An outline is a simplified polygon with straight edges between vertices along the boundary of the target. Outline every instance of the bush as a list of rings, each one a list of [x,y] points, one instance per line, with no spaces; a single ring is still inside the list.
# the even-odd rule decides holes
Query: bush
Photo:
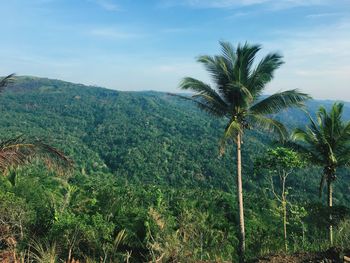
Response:
[[[350,218],[348,218],[343,220],[339,223],[339,224],[336,230],[335,237],[335,244],[343,249],[350,249]]]

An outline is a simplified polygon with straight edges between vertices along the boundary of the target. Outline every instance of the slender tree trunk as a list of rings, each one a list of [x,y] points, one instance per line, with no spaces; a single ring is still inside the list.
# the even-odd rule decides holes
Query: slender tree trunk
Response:
[[[327,180],[328,203],[329,208],[331,211],[332,205],[332,196],[333,190],[331,178]],[[332,247],[333,244],[333,233],[332,218],[332,214],[330,210],[329,220],[330,218],[329,231],[329,240]]]
[[[72,249],[70,246],[68,254],[68,258],[67,263],[71,263],[71,262]]]
[[[237,195],[239,210],[239,225],[240,229],[239,244],[239,260],[241,263],[244,262],[245,246],[245,234],[244,217],[243,198],[242,179],[242,175],[241,148],[241,135],[242,134],[238,133],[237,138]]]
[[[285,185],[286,183],[286,177],[285,173],[283,173],[282,186],[282,201],[283,217],[283,221],[284,239],[285,250],[287,253],[288,248],[287,235],[287,202]]]
[[[287,234],[287,219],[286,204],[286,200],[284,200],[282,201],[283,213],[283,221],[284,237],[284,241],[285,249],[286,253],[288,251]]]

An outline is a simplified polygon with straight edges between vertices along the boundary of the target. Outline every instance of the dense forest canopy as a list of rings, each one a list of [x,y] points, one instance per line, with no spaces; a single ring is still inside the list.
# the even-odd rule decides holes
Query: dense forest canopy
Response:
[[[29,134],[34,137],[45,138],[57,145],[75,160],[77,168],[94,171],[108,171],[132,181],[146,183],[182,186],[201,186],[228,191],[233,186],[228,171],[232,161],[226,156],[219,158],[220,125],[206,114],[201,112],[191,103],[166,94],[152,91],[140,92],[123,92],[54,80],[29,77],[18,77],[14,86],[0,97],[1,117],[1,133],[4,138],[22,134]],[[243,145],[243,154],[250,160],[264,150],[275,138],[251,131]],[[305,125],[309,117],[301,110],[291,109],[276,116],[290,127],[297,127]],[[308,103],[308,108],[312,115],[321,104],[329,108],[333,101],[321,101],[313,100]],[[247,161],[246,181],[253,180],[251,161]],[[344,118],[350,118],[350,103],[345,103]],[[308,183],[304,186],[313,192],[313,186]]]
[[[225,260],[237,257],[233,244],[237,244],[234,227],[231,223],[237,214],[233,204],[234,183],[231,173],[234,162],[230,154],[219,156],[219,142],[225,123],[214,120],[199,110],[191,103],[163,93],[151,91],[139,92],[124,92],[55,80],[24,76],[16,78],[14,84],[0,96],[0,129],[1,141],[21,135],[40,138],[59,148],[75,162],[74,173],[58,178],[40,164],[15,170],[0,180],[0,211],[6,211],[8,224],[18,235],[19,247],[35,240],[45,240],[52,246],[52,240],[68,246],[56,248],[63,259],[70,253],[77,258],[88,256],[97,260],[101,258],[123,258],[130,257],[140,261],[164,256],[171,257],[175,254],[181,257],[190,256],[195,259]],[[263,172],[254,169],[255,160],[265,153],[276,137],[249,130],[243,142],[242,153],[244,158],[243,183],[246,191],[248,250],[252,256],[283,248],[283,240],[275,237],[280,233],[278,213],[278,206],[269,192],[269,182]],[[322,168],[309,164],[288,178],[291,221],[291,247],[296,250],[304,245],[312,247],[314,240],[325,235],[319,227],[322,223],[319,214],[323,212],[318,195],[318,185]],[[350,200],[350,171],[344,168],[337,171],[339,180],[335,181],[334,203],[339,207],[339,217],[346,214]],[[291,128],[307,125],[308,117],[302,110],[287,110],[276,117]],[[313,116],[320,105],[330,108],[334,101],[311,100],[306,106]],[[350,103],[345,102],[344,119],[350,120]],[[5,210],[8,203],[17,204],[13,211]],[[0,249],[9,246],[4,240],[0,240]],[[23,234],[18,227],[19,220],[26,230]],[[234,150],[233,146],[228,146],[227,153]],[[121,242],[114,242],[118,236]],[[193,237],[190,243],[187,236]]]

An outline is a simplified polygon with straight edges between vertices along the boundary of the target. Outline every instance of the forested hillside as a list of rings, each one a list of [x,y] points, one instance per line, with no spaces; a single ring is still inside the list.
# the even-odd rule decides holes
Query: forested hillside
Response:
[[[237,243],[233,222],[236,216],[233,172],[236,164],[232,154],[219,155],[219,143],[224,125],[196,108],[192,103],[167,94],[150,91],[140,92],[123,92],[54,80],[31,77],[16,77],[15,83],[0,96],[0,135],[2,140],[21,135],[25,137],[37,137],[61,150],[74,161],[74,171],[62,177],[57,177],[40,164],[12,171],[10,176],[0,179],[0,213],[8,213],[8,224],[18,242],[17,246],[25,248],[28,243],[45,240],[48,246],[56,246],[57,254],[62,258],[72,257],[110,260],[117,258],[122,261],[129,257],[135,262],[149,260],[163,256],[209,260],[228,260],[236,257],[236,248],[232,245]],[[277,139],[267,133],[249,132],[243,142],[243,181],[245,190],[247,227],[247,244],[250,257],[282,249],[283,245],[278,208],[269,189],[270,184],[263,172],[256,170],[253,164]],[[288,179],[290,202],[295,205],[290,208],[290,241],[292,249],[297,250],[302,248],[317,249],[313,245],[326,235],[322,223],[323,210],[318,195],[318,189],[322,168],[308,165],[292,174]],[[339,206],[339,219],[346,214],[350,199],[350,170],[337,171],[338,178],[334,187],[334,205]],[[290,128],[305,126],[309,118],[302,110],[290,110],[277,117]],[[312,116],[321,104],[329,108],[334,101],[309,101],[308,109]],[[350,103],[345,103],[344,118],[350,120]],[[18,205],[11,210],[7,206],[7,201]],[[3,236],[0,249],[8,247]],[[225,152],[234,151],[233,144]],[[23,225],[27,231],[22,232]]]

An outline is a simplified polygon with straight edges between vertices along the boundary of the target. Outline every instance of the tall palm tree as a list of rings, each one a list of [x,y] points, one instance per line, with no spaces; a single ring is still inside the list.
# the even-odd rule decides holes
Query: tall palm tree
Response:
[[[220,118],[225,118],[227,123],[221,143],[221,151],[223,152],[227,141],[232,140],[236,143],[237,149],[237,196],[239,212],[239,257],[241,262],[244,262],[245,244],[245,234],[243,200],[241,148],[242,139],[245,130],[255,128],[273,131],[280,135],[282,139],[286,137],[287,132],[283,124],[272,118],[270,116],[286,108],[294,106],[299,107],[303,106],[303,102],[309,98],[308,94],[301,93],[297,90],[290,90],[276,93],[268,97],[261,96],[267,84],[272,80],[274,72],[283,64],[282,56],[276,53],[271,53],[262,58],[257,64],[254,63],[257,54],[261,48],[260,45],[251,45],[247,43],[243,45],[239,44],[235,50],[229,42],[220,42],[223,54],[215,56],[209,56],[205,55],[198,58],[198,62],[202,63],[211,76],[215,87],[193,78],[189,77],[184,78],[180,84],[180,88],[196,92],[191,98],[183,97],[194,101],[200,108],[214,116]]]
[[[29,163],[39,158],[44,161],[49,168],[55,168],[55,170],[62,171],[62,169],[69,168],[72,166],[72,161],[59,150],[49,145],[44,143],[40,140],[36,139],[32,140],[25,139],[21,136],[4,141],[0,141],[0,173],[5,174],[11,168],[12,168]],[[6,87],[14,81],[14,73],[5,77],[0,80],[0,94],[4,91]]]
[[[344,105],[341,103],[334,103],[328,114],[324,107],[320,107],[317,113],[317,120],[315,121],[310,116],[310,124],[304,129],[296,129],[293,133],[293,139],[304,143],[298,145],[300,150],[304,151],[310,154],[312,161],[316,164],[323,167],[323,173],[321,177],[319,190],[321,198],[325,183],[327,183],[327,202],[330,210],[333,204],[332,196],[333,192],[333,187],[332,183],[336,180],[336,169],[341,166],[350,166],[350,121],[345,122],[342,118],[343,109]],[[330,212],[329,237],[331,245],[333,244],[332,217]]]

